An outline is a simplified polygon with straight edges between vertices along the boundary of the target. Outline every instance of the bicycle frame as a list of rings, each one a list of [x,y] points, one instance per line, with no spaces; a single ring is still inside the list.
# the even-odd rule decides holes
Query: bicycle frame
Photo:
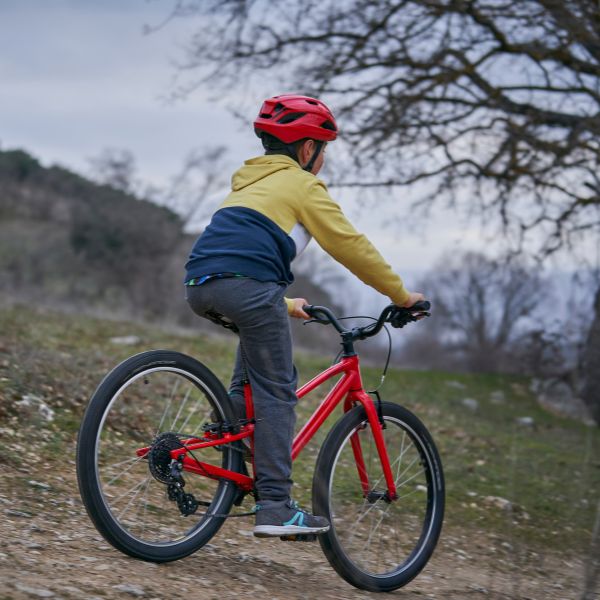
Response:
[[[373,434],[387,488],[387,500],[397,500],[396,488],[382,432],[382,428],[374,402],[364,390],[360,373],[358,355],[344,356],[341,360],[313,378],[297,391],[297,397],[300,399],[330,379],[339,375],[341,377],[295,437],[292,446],[292,461],[296,458],[340,402],[344,400],[343,411],[347,412],[359,403],[363,406]],[[206,433],[202,439],[192,438],[182,441],[186,448],[171,450],[171,457],[181,462],[183,470],[218,480],[229,480],[245,491],[252,491],[255,482],[251,477],[213,465],[198,461],[188,455],[188,451],[231,443],[251,436],[254,430],[254,424],[242,425],[238,434],[226,433],[222,434]],[[365,497],[370,493],[369,482],[359,437],[355,431],[351,439],[351,445],[356,463],[359,480]],[[254,417],[251,387],[247,382],[244,387],[247,416],[249,420]],[[137,455],[143,457],[149,452],[150,447],[138,449]]]

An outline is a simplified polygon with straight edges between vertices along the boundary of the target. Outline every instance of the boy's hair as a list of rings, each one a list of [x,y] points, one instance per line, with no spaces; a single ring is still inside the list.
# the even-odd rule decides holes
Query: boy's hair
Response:
[[[282,141],[270,134],[265,132],[261,132],[261,141],[265,150],[265,155],[283,154],[298,162],[298,149],[301,144],[309,138],[305,138],[288,144]]]

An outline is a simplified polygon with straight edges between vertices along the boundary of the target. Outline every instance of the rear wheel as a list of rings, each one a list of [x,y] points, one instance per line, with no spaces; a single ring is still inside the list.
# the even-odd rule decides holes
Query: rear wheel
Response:
[[[209,541],[219,529],[236,496],[237,487],[232,483],[183,472],[184,489],[172,487],[170,450],[180,446],[180,439],[202,435],[202,426],[209,421],[233,421],[234,417],[227,393],[217,378],[201,363],[183,354],[161,350],[142,353],[126,360],[107,375],[94,394],[85,413],[78,438],[77,467],[80,492],[89,515],[100,533],[116,548],[134,557],[157,562],[171,561],[189,555]],[[191,455],[199,461],[236,471],[242,469],[241,452],[230,445],[194,451]],[[148,447],[153,449],[142,458],[135,452]]]
[[[331,522],[330,530],[318,538],[330,563],[341,576],[356,587],[372,591],[390,591],[406,585],[422,570],[433,553],[442,527],[444,508],[444,481],[440,458],[430,435],[424,426],[412,413],[396,404],[384,402],[381,406],[385,425],[383,432],[398,495],[396,500],[389,502],[385,496],[386,485],[370,425],[362,405],[354,408],[341,418],[330,432],[319,453],[313,485],[313,508],[316,514],[326,516]],[[352,446],[359,440],[369,484],[369,495],[364,495]]]

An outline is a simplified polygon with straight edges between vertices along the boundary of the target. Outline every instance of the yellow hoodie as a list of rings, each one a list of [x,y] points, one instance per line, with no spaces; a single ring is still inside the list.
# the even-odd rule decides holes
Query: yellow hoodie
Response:
[[[347,219],[338,204],[332,200],[323,181],[302,169],[296,161],[284,155],[266,155],[248,160],[232,177],[232,191],[214,215],[209,225],[197,241],[187,264],[186,281],[209,274],[235,272],[263,281],[276,281],[288,284],[293,280],[290,269],[290,262],[302,252],[312,237],[329,254],[365,283],[391,299],[395,304],[403,305],[409,297],[400,278],[365,236],[357,231]],[[292,306],[288,299],[288,310]]]

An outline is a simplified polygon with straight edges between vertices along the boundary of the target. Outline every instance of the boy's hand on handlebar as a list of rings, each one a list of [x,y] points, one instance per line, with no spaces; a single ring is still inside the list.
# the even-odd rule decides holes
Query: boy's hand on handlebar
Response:
[[[310,319],[311,317],[303,310],[303,306],[310,304],[305,298],[291,298],[292,305],[292,309],[289,314],[293,317],[303,319]]]
[[[409,292],[409,297],[407,301],[403,304],[400,306],[404,308],[409,308],[415,304],[417,302],[426,300],[424,294],[416,292]]]

